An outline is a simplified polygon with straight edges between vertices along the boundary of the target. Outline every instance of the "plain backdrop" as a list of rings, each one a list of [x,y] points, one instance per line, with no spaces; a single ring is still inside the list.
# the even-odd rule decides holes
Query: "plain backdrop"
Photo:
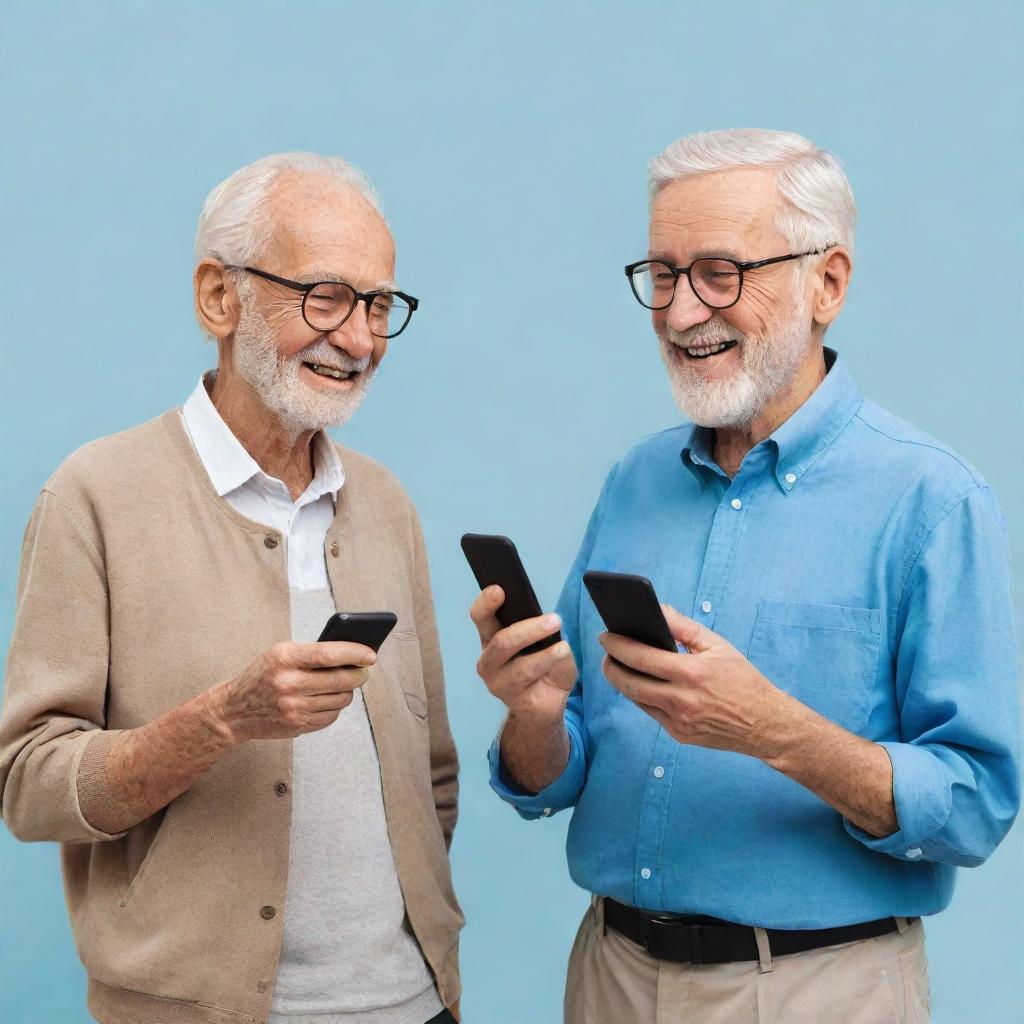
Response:
[[[866,395],[959,450],[992,483],[1010,522],[1018,565],[1024,544],[1024,481],[1020,472],[1022,355],[1021,73],[1022,7],[1012,3],[230,3],[7,3],[0,10],[2,417],[0,532],[0,642],[10,637],[21,535],[40,485],[73,448],[181,404],[214,356],[192,320],[190,275],[194,224],[206,191],[238,167],[269,152],[301,148],[341,154],[364,168],[378,185],[398,243],[400,284],[423,301],[411,328],[394,342],[367,403],[337,436],[393,468],[418,504],[428,541],[454,730],[463,762],[461,816],[452,855],[456,886],[469,922],[462,942],[467,1024],[556,1024],[568,950],[588,897],[568,880],[563,847],[567,815],[527,824],[491,794],[484,756],[501,714],[473,672],[478,643],[465,611],[476,591],[457,544],[464,530],[513,535],[544,604],[552,606],[607,467],[635,438],[678,421],[648,321],[629,293],[621,267],[646,253],[645,162],[675,137],[698,130],[750,125],[797,130],[840,155],[861,209],[856,268],[847,307],[829,335]],[[936,1024],[1010,1024],[1024,1019],[1019,983],[1022,914],[1021,831],[1017,829],[984,867],[962,871],[953,907],[927,923]],[[0,828],[0,1019],[7,1024],[85,1024],[84,976],[71,939],[54,844],[22,845]]]

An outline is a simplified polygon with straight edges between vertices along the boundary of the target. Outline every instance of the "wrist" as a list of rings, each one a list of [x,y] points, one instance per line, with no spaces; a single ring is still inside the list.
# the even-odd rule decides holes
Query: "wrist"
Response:
[[[786,773],[786,767],[794,758],[795,753],[806,747],[809,729],[813,728],[813,718],[817,717],[804,705],[788,694],[772,685],[771,693],[764,711],[751,737],[751,748],[747,752],[780,772]]]
[[[228,684],[222,683],[199,694],[195,699],[195,710],[203,726],[208,730],[218,744],[225,752],[244,742],[235,733],[226,714],[225,688]]]
[[[534,734],[556,733],[564,727],[565,704],[554,711],[530,709],[526,710],[509,707],[507,711],[506,727],[511,725],[515,728],[522,728],[527,729]]]

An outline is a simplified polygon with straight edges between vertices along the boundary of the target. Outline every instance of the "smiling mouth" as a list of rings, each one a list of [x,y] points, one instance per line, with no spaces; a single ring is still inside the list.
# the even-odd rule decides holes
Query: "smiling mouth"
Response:
[[[339,368],[305,361],[302,365],[306,367],[316,374],[320,376],[343,381],[352,379],[358,375],[358,371],[343,370]]]
[[[713,345],[686,347],[680,346],[689,358],[694,359],[705,359],[725,352],[736,346],[739,343],[733,340]]]

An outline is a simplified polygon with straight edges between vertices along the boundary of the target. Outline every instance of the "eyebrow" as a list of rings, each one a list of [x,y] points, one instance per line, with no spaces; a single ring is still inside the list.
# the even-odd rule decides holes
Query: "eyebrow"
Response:
[[[324,270],[314,270],[295,277],[296,283],[307,284],[314,284],[326,282],[352,284],[349,280],[333,272]],[[372,286],[368,291],[398,291],[397,283],[391,279],[386,279]]]
[[[722,258],[736,261],[737,262],[743,262],[741,256],[733,250],[722,248],[709,249],[699,250],[690,256],[690,263],[697,259],[716,258]],[[648,259],[655,260],[659,260],[674,265],[673,260],[671,257],[662,253],[653,253],[649,252]]]

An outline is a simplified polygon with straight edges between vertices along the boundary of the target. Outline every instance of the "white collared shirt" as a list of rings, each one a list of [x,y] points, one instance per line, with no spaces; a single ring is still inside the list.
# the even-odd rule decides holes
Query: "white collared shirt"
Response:
[[[279,963],[271,1005],[270,1024],[414,1024],[434,1017],[443,1008],[424,956],[410,927],[388,833],[377,750],[361,691],[356,689],[351,705],[328,726],[294,738],[288,882]],[[298,643],[312,643],[336,607],[324,557],[325,536],[334,518],[334,500],[345,479],[340,457],[323,430],[313,436],[313,480],[294,503],[284,483],[264,473],[220,416],[205,387],[203,376],[182,409],[185,426],[217,493],[245,517],[280,531],[285,540],[291,607],[291,638]]]
[[[334,501],[345,479],[343,467],[334,445],[322,430],[313,439],[313,480],[294,503],[285,484],[264,472],[227,426],[209,397],[203,375],[181,411],[189,435],[218,495],[224,497],[241,515],[280,531],[285,539],[289,586],[299,590],[311,590],[329,587],[324,554],[325,537],[334,517]]]

